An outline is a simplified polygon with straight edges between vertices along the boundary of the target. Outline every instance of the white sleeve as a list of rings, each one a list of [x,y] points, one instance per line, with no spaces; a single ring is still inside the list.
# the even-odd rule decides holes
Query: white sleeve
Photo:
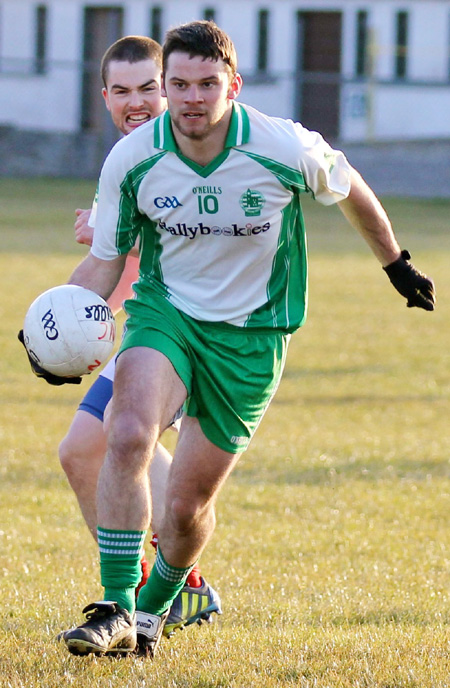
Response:
[[[295,127],[302,145],[299,167],[303,173],[305,180],[315,199],[324,205],[330,205],[343,200],[348,196],[351,187],[350,178],[351,167],[342,151],[333,149],[318,132],[306,130],[300,123],[295,123]]]
[[[88,226],[92,228],[95,228],[97,212],[98,198],[98,183],[97,186],[96,190],[91,209],[91,211],[88,222]]]
[[[94,204],[92,206],[90,215],[88,221],[88,226],[94,229],[95,229],[95,225],[97,210],[97,206],[98,205]]]
[[[95,229],[91,248],[91,252],[94,256],[103,260],[114,260],[119,254],[116,242],[116,230],[119,218],[120,190],[120,182],[117,178],[117,168],[114,161],[113,150],[106,159],[101,172],[98,187],[98,192],[91,213],[90,223],[94,211],[94,219]]]

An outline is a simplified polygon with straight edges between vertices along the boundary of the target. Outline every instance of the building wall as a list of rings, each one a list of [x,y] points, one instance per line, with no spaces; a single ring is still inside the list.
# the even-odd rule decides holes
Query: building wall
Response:
[[[270,4],[257,0],[229,0],[225,2],[188,0],[165,0],[155,4],[152,0],[125,0],[113,4],[124,6],[124,34],[149,32],[151,6],[156,5],[163,7],[163,30],[178,23],[202,17],[205,7],[216,8],[216,22],[229,33],[237,46],[240,70],[245,77],[241,99],[272,115],[295,117],[296,15],[297,11],[339,10],[343,12],[342,61],[342,81],[340,112],[340,140],[352,141],[450,137],[450,85],[449,78],[450,0],[340,0],[271,0]],[[0,125],[35,131],[77,134],[80,130],[81,72],[83,37],[83,11],[86,4],[80,0],[43,0],[48,8],[48,73],[32,74],[35,39],[35,0],[0,0]],[[371,37],[374,44],[372,77],[365,81],[355,80],[356,40],[356,15],[361,8],[369,12]],[[409,11],[408,81],[404,83],[393,82],[395,55],[395,13],[405,10]],[[263,80],[255,75],[257,47],[257,12],[261,8],[270,9],[269,74]],[[98,0],[92,6],[112,6],[107,0]]]
[[[79,72],[82,29],[80,3],[67,0],[48,3],[48,59],[52,66],[47,74],[34,74],[32,70],[35,38],[34,16],[35,4],[24,0],[0,3],[0,25],[1,29],[0,42],[1,57],[0,84],[0,124],[8,124],[27,129],[62,132],[73,132],[79,129],[79,113],[80,79]]]

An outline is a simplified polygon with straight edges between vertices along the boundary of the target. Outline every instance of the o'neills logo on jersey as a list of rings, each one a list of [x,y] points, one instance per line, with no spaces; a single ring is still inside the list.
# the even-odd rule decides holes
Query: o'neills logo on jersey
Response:
[[[270,222],[260,225],[255,225],[248,223],[244,226],[240,227],[236,224],[223,227],[215,225],[207,226],[201,222],[195,226],[189,226],[184,223],[177,223],[173,226],[168,225],[163,221],[159,221],[159,228],[173,235],[187,238],[192,240],[200,236],[217,236],[244,237],[253,236],[267,232],[270,228]]]

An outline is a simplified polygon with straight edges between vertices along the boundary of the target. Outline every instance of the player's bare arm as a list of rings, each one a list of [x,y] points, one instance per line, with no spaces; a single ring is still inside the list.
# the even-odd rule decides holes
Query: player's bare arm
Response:
[[[75,238],[78,243],[92,246],[94,227],[88,224],[91,215],[92,209],[75,209],[76,219],[74,226]],[[127,254],[137,258],[139,257],[139,249],[137,245]]]
[[[387,214],[380,202],[358,172],[351,168],[351,189],[347,198],[338,204],[342,212],[350,223],[364,238],[383,267],[391,263],[400,257],[401,250],[396,240]]]
[[[353,227],[357,229],[366,241],[382,265],[392,284],[399,293],[406,298],[408,307],[418,307],[428,311],[433,311],[436,303],[435,287],[433,281],[414,267],[410,261],[411,256],[407,250],[402,251],[394,235],[390,221],[383,207],[375,195],[355,169],[351,168],[351,189],[347,198],[338,204],[344,215]]]
[[[126,264],[116,288],[108,299],[108,304],[113,312],[115,314],[120,311],[124,300],[133,296],[132,283],[138,279],[138,266],[139,250],[135,246],[128,254]],[[93,241],[94,229],[89,223],[91,215],[91,209],[76,209],[75,213],[77,217],[74,227],[76,241],[81,244],[91,246]]]
[[[113,292],[119,281],[125,265],[126,259],[126,255],[121,255],[111,260],[102,260],[89,253],[86,257],[77,267],[72,274],[68,281],[69,284],[76,284],[92,290],[107,300]]]
[[[137,256],[132,255],[133,250],[128,253],[126,263],[123,271],[117,286],[111,295],[107,300],[109,306],[114,314],[118,313],[121,309],[124,301],[133,297],[133,291],[132,284],[138,279],[139,267],[139,260]]]
[[[89,220],[91,213],[91,209],[80,209],[78,208],[75,210],[76,218],[74,225],[75,238],[78,243],[90,246],[92,245],[93,235],[94,228],[89,225]]]

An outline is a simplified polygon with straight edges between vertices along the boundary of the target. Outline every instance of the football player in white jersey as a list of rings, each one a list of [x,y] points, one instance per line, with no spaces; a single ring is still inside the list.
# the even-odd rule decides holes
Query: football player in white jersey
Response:
[[[300,198],[306,192],[325,205],[336,202],[352,226],[361,233],[395,287],[407,300],[407,305],[434,310],[434,283],[412,266],[407,251],[401,251],[388,218],[379,201],[340,151],[333,150],[320,135],[290,121],[266,116],[252,108],[235,103],[242,84],[231,39],[212,22],[197,21],[169,30],[163,49],[163,93],[167,97],[168,111],[118,143],[107,158],[100,177],[96,230],[91,251],[69,280],[109,297],[120,278],[128,253],[140,237],[140,278],[134,286],[134,298],[126,301],[127,327],[118,356],[107,453],[99,477],[97,509],[101,577],[106,600],[87,605],[88,621],[64,635],[68,650],[77,654],[136,651],[153,657],[161,636],[167,613],[214,530],[216,496],[250,440],[276,390],[283,369],[289,336],[306,320],[306,246]],[[178,407],[188,401],[168,480],[163,521],[159,529],[159,548],[150,577],[135,603],[134,589],[140,577],[139,554],[151,518],[147,471],[159,437]]]
[[[101,73],[104,85],[102,93],[113,122],[123,135],[127,135],[146,122],[162,113],[166,107],[166,102],[161,93],[162,50],[160,45],[151,39],[143,36],[127,36],[116,41],[106,52],[102,60]],[[106,453],[106,437],[103,425],[105,410],[112,396],[115,362],[112,358],[102,371],[81,402],[66,436],[60,444],[59,453],[61,464],[76,495],[83,515],[90,531],[96,540],[97,534],[96,494],[98,475]],[[173,605],[172,616],[168,618],[165,630],[167,636],[177,627],[207,618],[212,611],[220,612],[220,600],[217,594],[201,576],[199,566],[191,572],[183,591],[185,612],[181,610],[182,597]],[[172,458],[166,449],[158,442],[151,468],[152,502],[152,527],[156,533],[161,522],[164,505],[163,495]],[[126,265],[120,281],[108,302],[114,312],[119,311],[124,300],[132,295],[131,284],[138,279],[138,249],[133,249],[127,259]],[[76,239],[79,243],[91,245],[95,227],[96,201],[91,209],[76,209],[77,218],[74,226]],[[150,567],[144,556],[141,562],[144,576],[139,585],[146,581]],[[152,542],[157,541],[154,533]]]

